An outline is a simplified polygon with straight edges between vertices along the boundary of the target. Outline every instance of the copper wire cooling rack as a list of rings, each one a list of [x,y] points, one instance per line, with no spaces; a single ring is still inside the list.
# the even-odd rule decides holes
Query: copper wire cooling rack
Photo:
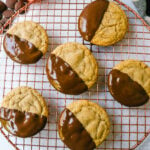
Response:
[[[112,67],[122,60],[129,59],[138,59],[143,61],[150,66],[150,29],[142,19],[137,14],[124,4],[116,0],[126,12],[129,20],[129,29],[124,39],[120,42],[110,47],[99,47],[82,40],[77,27],[78,17],[82,10],[92,0],[44,0],[39,3],[30,5],[26,14],[22,15],[16,14],[16,17],[13,23],[26,20],[31,20],[39,23],[46,29],[49,36],[49,50],[46,56],[43,57],[37,64],[31,65],[21,65],[13,62],[5,55],[3,48],[3,35],[0,35],[0,42],[1,46],[0,51],[0,99],[2,99],[5,94],[15,87],[26,85],[36,89],[46,98],[49,109],[49,114],[48,122],[44,130],[35,136],[25,139],[18,138],[11,135],[3,129],[5,128],[0,127],[1,132],[6,138],[16,149],[25,150],[58,150],[67,149],[61,141],[59,137],[57,124],[59,115],[66,105],[77,99],[88,99],[99,104],[107,110],[111,121],[111,132],[107,139],[98,149],[113,149],[117,150],[124,149],[134,149],[141,143],[150,132],[150,103],[148,103],[144,106],[136,108],[129,108],[121,105],[115,101],[114,101],[109,92],[107,86],[107,76]],[[56,91],[49,83],[45,71],[46,61],[50,52],[57,46],[65,42],[69,42],[70,41],[74,41],[82,43],[91,49],[99,64],[99,78],[98,82],[90,91],[78,96],[74,96],[64,95]]]

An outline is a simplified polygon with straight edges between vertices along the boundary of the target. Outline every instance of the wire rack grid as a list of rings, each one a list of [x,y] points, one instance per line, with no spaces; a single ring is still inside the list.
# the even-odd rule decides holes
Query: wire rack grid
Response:
[[[37,64],[31,65],[21,65],[13,62],[5,55],[3,48],[3,35],[0,35],[0,87],[0,100],[12,89],[19,86],[29,86],[38,90],[46,99],[49,109],[49,114],[48,122],[44,130],[43,130],[38,134],[30,138],[24,139],[18,138],[11,135],[6,132],[3,127],[0,126],[0,130],[7,139],[16,149],[25,150],[56,150],[68,149],[61,141],[59,137],[57,124],[60,113],[65,107],[68,104],[75,100],[82,99],[87,99],[97,103],[106,109],[109,115],[111,123],[111,131],[107,139],[98,149],[106,150],[113,149],[117,150],[124,149],[134,149],[141,143],[150,132],[150,103],[138,108],[129,108],[121,105],[112,98],[107,87],[107,77],[109,72],[115,64],[119,63],[121,60],[130,59],[138,59],[143,61],[150,66],[150,29],[142,19],[133,11],[125,5],[117,0],[115,0],[123,9],[127,14],[129,21],[129,27],[128,32],[122,41],[110,47],[98,47],[87,42],[82,39],[78,31],[78,17],[85,6],[93,0],[44,0],[36,4],[31,4],[25,15],[20,15],[17,13],[13,22],[14,23],[26,20],[31,20],[39,23],[46,29],[49,36],[49,48],[46,56],[43,57]],[[99,79],[96,85],[87,92],[78,96],[71,96],[62,94],[56,91],[49,83],[45,71],[46,62],[49,54],[55,47],[65,42],[69,42],[71,41],[75,41],[83,44],[90,48],[96,58],[99,65]]]

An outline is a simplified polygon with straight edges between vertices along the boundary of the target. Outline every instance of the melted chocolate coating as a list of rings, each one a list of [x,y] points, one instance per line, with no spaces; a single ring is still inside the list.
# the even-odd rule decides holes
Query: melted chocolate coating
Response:
[[[20,38],[19,37],[15,35],[11,35],[7,33],[5,36],[3,45],[4,47],[4,49],[7,55],[13,60],[19,63],[24,64],[31,64],[35,63],[43,56],[42,52],[37,49],[33,44],[24,39]]]
[[[86,6],[82,12],[79,18],[78,25],[79,31],[84,40],[91,41],[91,40],[95,34],[95,33],[99,27],[99,26],[108,7],[109,3],[107,0],[97,0],[93,2]]]
[[[149,100],[149,96],[148,95],[142,86],[135,81],[132,80],[127,74],[123,73],[120,71],[116,69],[113,69],[110,73],[108,79],[108,84],[109,90],[112,95],[116,100],[122,104],[127,106],[132,107],[140,106],[144,104]]]
[[[46,69],[47,75],[49,80],[54,87],[59,87],[59,89],[56,89],[63,93],[67,94],[76,95],[80,94],[88,90],[88,88],[84,82],[78,75],[70,66],[70,65],[63,60],[59,57],[54,55],[55,54],[51,54],[50,56],[50,60],[49,58],[48,61]]]
[[[45,127],[47,121],[47,117],[43,116],[39,116],[39,115],[28,112],[23,112],[16,110],[4,108],[0,108],[0,120],[4,128],[9,132],[14,135],[19,137],[23,137],[23,138],[32,136],[36,134],[40,131]]]
[[[88,132],[87,132],[83,126],[74,115],[72,112],[67,109],[65,109],[62,113],[59,122],[59,129],[62,134],[63,138],[64,138],[63,142],[72,150],[92,150],[97,147],[96,146],[92,138]]]

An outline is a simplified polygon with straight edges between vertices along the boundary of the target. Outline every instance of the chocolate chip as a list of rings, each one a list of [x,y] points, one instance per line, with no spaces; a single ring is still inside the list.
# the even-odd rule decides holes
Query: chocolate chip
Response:
[[[6,4],[1,1],[0,2],[0,12],[4,12],[2,11],[6,10],[7,6],[5,5]]]
[[[15,2],[16,4],[17,0],[6,0],[6,4],[8,8],[14,9],[15,6]]]
[[[3,12],[3,16],[6,18],[10,18],[13,14],[14,15],[15,12],[12,10],[6,10]]]
[[[23,0],[21,0],[17,2],[16,1],[15,8],[16,11],[23,7],[25,5]]]

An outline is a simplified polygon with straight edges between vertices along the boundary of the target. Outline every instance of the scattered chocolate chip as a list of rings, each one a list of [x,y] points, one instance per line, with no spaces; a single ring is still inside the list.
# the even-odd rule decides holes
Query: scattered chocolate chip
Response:
[[[4,25],[10,17],[12,17],[15,13],[17,11],[23,7],[25,6],[25,4],[29,1],[25,0],[6,0],[6,4],[0,0],[0,30],[2,29]],[[21,11],[18,13],[22,14],[25,13],[25,10]],[[6,27],[5,25],[5,29],[7,29],[9,26],[8,24]],[[6,30],[4,30],[4,31],[5,32]]]
[[[24,0],[21,0],[15,3],[15,9],[16,11],[23,7],[25,5],[23,1]]]
[[[7,6],[5,5],[6,4],[1,1],[0,2],[0,10],[1,14],[5,9],[6,11]]]
[[[6,0],[6,4],[8,8],[14,9],[15,6],[15,2],[16,4],[17,0]]]
[[[3,16],[6,18],[8,18],[13,17],[11,16],[15,14],[16,13],[12,10],[6,10],[3,12]]]

